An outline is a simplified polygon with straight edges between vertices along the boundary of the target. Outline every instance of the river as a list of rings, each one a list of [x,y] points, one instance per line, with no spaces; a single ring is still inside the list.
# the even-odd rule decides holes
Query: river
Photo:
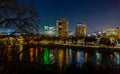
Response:
[[[56,67],[57,70],[62,71],[67,69],[71,67],[73,67],[73,68],[82,70],[83,69],[93,69],[91,68],[98,69],[119,69],[120,67],[120,52],[118,51],[110,52],[110,53],[98,51],[96,50],[92,50],[92,48],[87,48],[87,50],[91,50],[89,51],[85,51],[86,49],[84,48],[85,49],[79,48],[64,48],[58,47],[60,48],[56,47],[52,48],[53,47],[46,47],[39,46],[35,47],[30,47],[30,48],[25,50],[19,57],[20,60],[24,62],[33,63],[40,64],[38,65],[48,66],[49,69],[52,66]],[[19,51],[20,51],[24,48],[21,46]]]

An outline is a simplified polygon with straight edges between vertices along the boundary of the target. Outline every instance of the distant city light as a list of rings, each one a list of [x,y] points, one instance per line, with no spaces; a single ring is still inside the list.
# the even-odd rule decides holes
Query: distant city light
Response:
[[[14,30],[10,29],[5,28],[7,29],[0,29],[0,34],[6,35],[10,35]]]
[[[46,25],[44,26],[45,34],[45,35],[54,36],[55,36],[56,32],[55,27],[54,26]]]

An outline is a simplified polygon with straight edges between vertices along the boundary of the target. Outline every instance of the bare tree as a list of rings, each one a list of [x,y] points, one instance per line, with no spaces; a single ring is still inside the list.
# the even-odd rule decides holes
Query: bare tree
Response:
[[[18,0],[0,0],[0,28],[5,28],[9,29],[12,28],[12,32],[9,34],[12,35],[16,33],[20,33],[21,34],[26,33],[24,34],[33,33],[37,33],[38,29],[37,31],[38,25],[38,19],[39,17],[35,10],[35,8],[34,8],[32,3],[27,4],[25,3],[18,3]]]
[[[39,20],[39,16],[36,11],[33,4],[31,3],[18,2],[18,0],[0,0],[0,30],[1,28],[4,29],[12,29],[12,30],[9,35],[0,36],[0,38],[4,38],[6,37],[13,36],[17,33],[22,34],[26,34],[26,37],[28,33],[29,34],[38,33]],[[2,58],[4,57],[5,59],[6,54],[4,54],[2,55],[3,52],[6,52],[5,47],[6,49],[6,45],[0,41],[1,44],[0,49],[1,47],[0,54],[1,52],[0,57],[1,58],[2,56]],[[1,59],[0,59],[1,62],[3,60]],[[3,44],[4,46],[1,45]]]

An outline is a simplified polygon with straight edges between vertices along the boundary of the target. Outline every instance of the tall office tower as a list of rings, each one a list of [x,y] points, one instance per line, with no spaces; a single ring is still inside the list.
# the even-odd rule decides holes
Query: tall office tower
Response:
[[[116,27],[118,38],[119,40],[120,38],[120,27]]]
[[[57,22],[57,36],[60,37],[68,37],[69,36],[68,31],[68,27],[69,21],[66,19],[58,19]]]
[[[85,28],[87,28],[85,23],[80,23],[76,25],[76,36],[79,37],[86,37],[87,33],[87,29]]]

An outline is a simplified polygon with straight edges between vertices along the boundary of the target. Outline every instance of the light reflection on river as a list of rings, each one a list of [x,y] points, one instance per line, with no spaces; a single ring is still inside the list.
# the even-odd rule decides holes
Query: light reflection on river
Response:
[[[103,53],[96,51],[84,51],[79,49],[65,48],[66,49],[58,48],[52,48],[42,47],[38,47],[36,48],[30,48],[29,51],[27,51],[23,52],[19,59],[21,60],[28,61],[36,63],[43,65],[50,65],[57,66],[57,69],[58,67],[61,71],[62,70],[72,65],[72,66],[76,66],[78,68],[83,68],[86,63],[88,63],[92,65],[100,67],[105,67],[103,66],[108,67],[119,66],[120,64],[120,53],[118,52],[114,52],[110,54]]]

